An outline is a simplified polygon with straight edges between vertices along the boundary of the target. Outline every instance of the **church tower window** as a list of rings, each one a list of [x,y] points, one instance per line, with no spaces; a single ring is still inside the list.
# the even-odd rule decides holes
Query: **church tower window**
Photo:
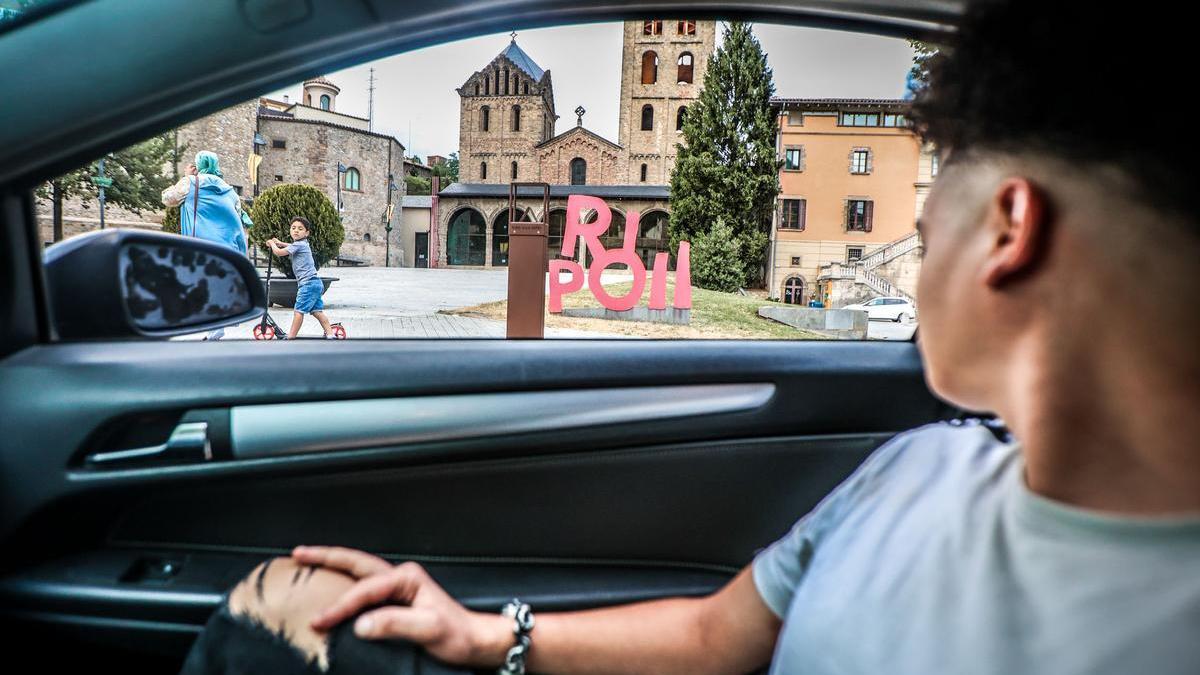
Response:
[[[515,160],[511,164],[511,179],[515,181],[518,177],[518,164]]]
[[[648,169],[648,165],[644,163],[640,165],[640,182],[647,182]]]
[[[693,56],[690,52],[685,52],[678,58],[678,70],[677,81],[681,84],[689,84],[693,83]]]
[[[641,83],[647,85],[657,83],[658,58],[656,52],[652,51],[646,51],[642,56]]]
[[[694,20],[689,21],[677,21],[677,34],[685,36],[694,36],[696,33],[696,24]]]
[[[320,98],[320,108],[327,111],[330,110],[331,104],[331,99],[329,95],[322,95]]]
[[[517,132],[521,131],[521,109],[520,105],[514,105],[512,109],[512,131]]]
[[[657,36],[662,34],[662,20],[649,20],[643,22],[643,35],[650,36]]]
[[[686,106],[680,106],[677,112],[676,129],[678,131],[682,131],[684,123],[686,112]]]
[[[645,131],[649,131],[653,130],[653,125],[654,115],[653,106],[648,104],[643,106],[641,116],[641,130]]]
[[[481,115],[480,130],[484,132],[489,131],[490,125],[490,107],[485,105],[481,109]]]
[[[570,163],[571,185],[586,185],[586,176],[587,166],[586,161],[582,158],[576,157]]]
[[[481,162],[480,167],[480,180],[487,180],[487,166],[486,162]]]

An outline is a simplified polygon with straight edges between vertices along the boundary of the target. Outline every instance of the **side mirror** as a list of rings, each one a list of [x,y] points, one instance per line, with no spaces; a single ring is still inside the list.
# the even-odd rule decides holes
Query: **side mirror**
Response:
[[[114,339],[134,337],[162,338],[211,330],[257,318],[266,310],[266,297],[255,268],[245,256],[222,245],[177,235],[125,229],[112,229],[83,234],[45,249],[44,259],[53,323],[63,339]]]

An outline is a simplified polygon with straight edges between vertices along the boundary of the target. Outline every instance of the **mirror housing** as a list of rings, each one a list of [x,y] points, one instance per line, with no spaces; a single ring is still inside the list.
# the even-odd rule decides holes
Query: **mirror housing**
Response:
[[[83,234],[47,248],[43,256],[53,322],[61,339],[163,338],[211,330],[257,318],[265,312],[267,300],[256,270],[244,255],[216,243],[178,235],[126,229],[110,229]]]

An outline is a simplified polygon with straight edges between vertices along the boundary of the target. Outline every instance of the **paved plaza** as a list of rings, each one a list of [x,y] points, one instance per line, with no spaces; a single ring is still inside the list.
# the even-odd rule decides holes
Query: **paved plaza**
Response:
[[[343,324],[351,339],[430,338],[505,338],[506,329],[504,322],[477,317],[438,313],[507,299],[507,270],[434,269],[367,267],[324,267],[321,276],[337,278],[323,297],[326,313],[331,321]],[[868,333],[870,339],[906,340],[911,338],[915,325],[872,321]],[[552,338],[629,338],[623,334],[548,328],[545,335]],[[226,339],[251,339],[256,320],[226,329]],[[294,313],[288,308],[272,307],[269,312],[286,332]],[[316,319],[307,316],[300,337],[319,337],[323,334]],[[604,273],[604,284],[630,280],[628,273],[611,270]],[[176,338],[184,340],[199,340],[203,333]]]

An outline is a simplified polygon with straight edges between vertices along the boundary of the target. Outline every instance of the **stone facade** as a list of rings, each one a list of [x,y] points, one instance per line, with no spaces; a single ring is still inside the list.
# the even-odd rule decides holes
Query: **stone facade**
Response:
[[[628,155],[622,183],[668,184],[675,160],[675,144],[683,140],[677,124],[679,109],[692,104],[699,97],[709,59],[715,48],[716,22],[662,20],[658,21],[628,21],[624,23],[618,143],[625,148]],[[643,110],[648,105],[652,113],[652,129],[643,131]],[[686,56],[691,58],[691,78],[678,62]],[[641,164],[647,167],[647,179],[641,179]],[[689,25],[695,34],[687,34]],[[657,61],[657,67],[645,65]]]
[[[572,162],[582,158],[586,176],[585,184],[612,185],[622,183],[623,153],[620,147],[581,127],[577,127],[536,147],[540,180],[555,185],[572,184]]]
[[[403,146],[393,137],[367,131],[368,120],[336,112],[337,87],[321,77],[304,83],[304,99],[320,103],[322,96],[328,96],[329,109],[261,98],[241,103],[185,125],[176,130],[178,153],[177,175],[183,175],[198,150],[209,150],[218,154],[224,179],[246,199],[256,195],[248,161],[259,138],[258,193],[284,181],[317,186],[336,204],[339,184],[338,163],[354,171],[341,175],[342,218],[347,233],[340,255],[357,257],[373,265],[385,265],[388,248],[384,221],[390,197],[393,207],[393,228],[399,227],[400,202],[405,193]],[[68,237],[99,227],[98,206],[75,199],[64,202],[64,236]],[[110,205],[106,208],[106,226],[159,229],[164,212],[160,210],[138,214]],[[43,241],[52,242],[52,203],[46,199],[37,201],[37,213]],[[391,241],[390,264],[397,265],[406,259],[401,242]],[[389,178],[396,188],[389,191]]]
[[[267,142],[262,151],[263,160],[259,168],[260,191],[281,183],[300,183],[319,187],[335,204],[338,196],[338,163],[349,169],[341,178],[342,219],[346,234],[340,254],[364,259],[373,265],[384,265],[387,247],[384,228],[389,196],[393,204],[393,228],[398,224],[394,216],[399,213],[401,200],[405,193],[405,183],[402,178],[403,146],[392,137],[315,121],[263,116],[259,121],[259,132]],[[399,242],[391,241],[391,264],[395,265],[404,259]],[[358,173],[358,190],[347,187],[351,169]],[[389,176],[397,189],[388,192]],[[275,141],[284,141],[285,148],[274,148]]]

